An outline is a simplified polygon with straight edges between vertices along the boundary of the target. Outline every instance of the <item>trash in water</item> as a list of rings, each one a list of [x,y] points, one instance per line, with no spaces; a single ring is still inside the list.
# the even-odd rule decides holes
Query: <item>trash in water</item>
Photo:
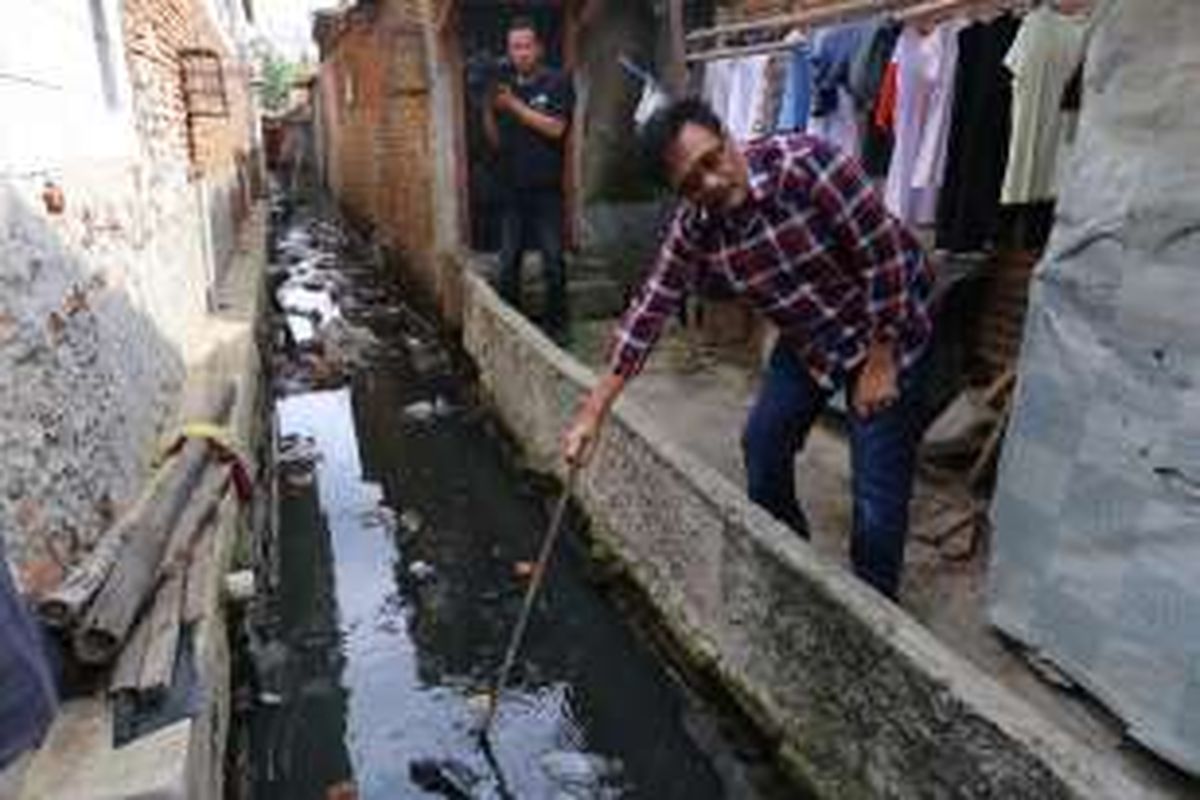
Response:
[[[312,472],[290,472],[285,474],[284,478],[288,487],[297,489],[301,489],[311,487],[315,480],[314,476]]]
[[[357,787],[353,782],[348,781],[344,781],[327,787],[325,796],[327,800],[357,800],[358,796]]]
[[[417,401],[406,406],[402,412],[405,417],[412,420],[420,422],[426,421],[432,418],[435,413],[435,408],[433,403],[429,401]]]
[[[513,571],[515,576],[522,579],[527,579],[533,575],[536,567],[535,563],[530,561],[516,561],[513,567]]]
[[[606,785],[622,777],[623,769],[619,761],[608,759],[595,755],[571,751],[553,751],[543,755],[539,763],[544,773],[560,789],[572,796],[596,797],[601,795]]]
[[[467,705],[469,710],[474,714],[482,715],[488,711],[492,701],[492,694],[488,692],[470,695],[467,699]]]
[[[419,759],[410,763],[409,770],[410,779],[418,786],[426,791],[441,794],[446,797],[458,800],[469,800],[475,797],[475,788],[481,778],[468,766],[462,762],[452,759]]]
[[[409,565],[408,571],[410,576],[416,580],[422,582],[427,581],[435,577],[436,571],[434,567],[427,562],[418,560]]]
[[[384,505],[378,505],[361,513],[360,519],[364,528],[380,529],[389,533],[394,532],[397,525],[396,514],[392,509]]]
[[[335,316],[325,322],[320,328],[317,334],[322,343],[325,356],[333,364],[343,369],[366,367],[372,352],[377,351],[381,346],[377,337],[367,328],[350,323],[340,316]]]
[[[404,407],[402,414],[408,419],[418,422],[425,422],[437,417],[445,417],[452,413],[455,408],[444,398],[439,396],[431,400],[416,401]]]
[[[423,526],[423,521],[421,515],[416,511],[412,509],[406,509],[400,516],[399,520],[402,527],[410,533],[414,534],[419,532]]]

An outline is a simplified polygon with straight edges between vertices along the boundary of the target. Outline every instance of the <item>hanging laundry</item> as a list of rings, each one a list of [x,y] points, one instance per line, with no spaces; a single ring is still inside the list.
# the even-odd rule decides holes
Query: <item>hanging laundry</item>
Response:
[[[1011,84],[1002,64],[1021,24],[1015,16],[1006,14],[991,21],[970,25],[959,34],[959,61],[955,82],[954,110],[947,155],[946,170],[938,206],[937,247],[956,252],[978,251],[996,237],[1002,183],[1004,178],[1009,144],[1011,107]]]
[[[868,175],[874,178],[886,177],[890,162],[892,147],[892,125],[880,126],[871,123],[871,118],[875,115],[885,84],[885,80],[902,26],[889,20],[881,20],[873,23],[864,36],[864,40],[851,65],[849,77],[849,87],[861,120],[861,160]]]
[[[810,116],[806,130],[808,134],[832,143],[841,150],[858,157],[860,153],[861,133],[859,120],[856,113],[853,99],[843,87],[836,90],[836,104],[832,112],[821,116]]]
[[[811,67],[811,51],[807,40],[800,32],[794,32],[787,37],[795,41],[794,47],[786,53],[787,65],[783,94],[779,111],[776,121],[776,130],[780,132],[801,131],[806,129],[810,113],[812,72]]]
[[[923,133],[914,168],[912,187],[937,197],[943,183],[950,128],[953,115],[954,92],[959,56],[959,34],[967,23],[963,18],[955,18],[940,25],[935,33],[942,41],[942,49],[938,62],[939,73],[932,89]],[[920,221],[931,224],[936,218],[936,200],[928,218]]]
[[[915,226],[933,223],[936,215],[937,185],[941,179],[942,152],[950,115],[947,105],[951,102],[957,37],[961,22],[951,20],[925,32],[912,25],[906,26],[899,39],[893,58],[896,68],[897,93],[894,132],[895,140],[885,193],[886,204],[893,214]]]
[[[705,101],[722,120],[726,120],[729,106],[729,99],[732,86],[732,60],[714,60],[706,63],[704,67],[704,75],[701,95]]]
[[[782,109],[791,57],[787,51],[770,54],[766,68],[761,101],[759,102],[753,130],[755,136],[769,135],[777,130],[777,121]]]
[[[858,51],[854,56],[850,65],[848,76],[848,86],[860,111],[867,112],[873,108],[883,83],[885,73],[894,53],[897,41],[903,29],[902,25],[886,19],[880,19],[866,24]]]
[[[872,117],[874,127],[887,133],[890,138],[894,130],[896,118],[896,113],[898,74],[897,64],[893,61],[887,65]]]
[[[755,136],[755,125],[761,116],[760,111],[763,98],[769,55],[755,55],[736,59],[717,60],[709,63],[706,67],[703,91],[704,98],[725,123],[727,131],[735,140],[744,141]]]
[[[836,26],[819,31],[812,40],[812,105],[807,129],[810,134],[831,142],[840,148],[857,156],[860,150],[860,126],[855,102],[849,86],[851,64],[872,27],[872,22]]]
[[[1071,129],[1065,124],[1061,103],[1065,89],[1082,60],[1087,22],[1086,14],[1067,15],[1045,4],[1031,12],[1025,19],[1003,63],[1013,75],[1012,128],[1006,172],[1001,198],[1004,204],[1019,204],[1050,200],[1056,196],[1058,163],[1067,159],[1063,141]]]

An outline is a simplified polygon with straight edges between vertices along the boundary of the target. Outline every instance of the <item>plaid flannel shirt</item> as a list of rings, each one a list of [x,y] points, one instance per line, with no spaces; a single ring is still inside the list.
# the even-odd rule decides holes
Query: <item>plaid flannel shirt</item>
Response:
[[[933,330],[928,305],[933,279],[932,268],[911,232],[890,214],[856,160],[824,142],[805,135],[780,135],[754,141],[744,149],[750,172],[750,193],[745,203],[734,211],[712,212],[681,201],[653,267],[615,332],[610,359],[613,372],[628,378],[639,372],[667,321],[676,313],[688,292],[744,296],[778,327],[782,338],[797,349],[815,380],[827,389],[837,388],[861,363],[873,338],[895,341],[902,369],[912,365],[922,353]]]

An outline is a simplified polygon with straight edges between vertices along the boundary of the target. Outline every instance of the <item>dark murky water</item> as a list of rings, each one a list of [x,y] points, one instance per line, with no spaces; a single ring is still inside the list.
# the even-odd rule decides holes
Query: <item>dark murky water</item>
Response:
[[[501,787],[472,734],[480,695],[492,682],[525,587],[516,564],[533,559],[548,517],[549,500],[513,469],[483,415],[473,408],[437,336],[370,263],[368,249],[355,245],[332,222],[311,219],[293,222],[278,240],[280,262],[291,264],[279,296],[298,346],[276,354],[277,423],[283,447],[272,642],[257,647],[262,680],[254,727],[254,784],[257,798],[398,798],[439,796],[418,787],[409,771],[414,759],[456,759],[467,767],[461,778],[474,797],[501,797]],[[710,711],[677,681],[588,578],[581,545],[568,530],[534,615],[513,685],[502,701],[491,741],[510,796],[521,798],[705,798],[782,796],[762,788],[761,771],[723,739]],[[312,344],[336,317],[342,333],[334,346]]]

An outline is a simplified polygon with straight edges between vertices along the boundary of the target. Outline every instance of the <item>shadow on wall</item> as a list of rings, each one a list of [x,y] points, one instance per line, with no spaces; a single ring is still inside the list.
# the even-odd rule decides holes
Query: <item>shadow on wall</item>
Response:
[[[647,175],[636,136],[633,118],[644,85],[619,65],[623,57],[652,73],[661,72],[656,66],[660,22],[651,4],[619,3],[605,5],[582,39],[577,81],[584,106],[582,119],[585,141],[582,151],[582,222],[580,242],[585,254],[606,262],[606,271],[626,293],[634,288],[655,252],[659,231],[673,203]]]
[[[19,566],[65,562],[89,546],[138,487],[156,434],[181,386],[184,374],[183,354],[129,295],[130,259],[151,240],[137,241],[137,226],[121,218],[135,206],[118,202],[88,209],[66,205],[57,215],[33,204],[42,202],[33,186],[14,182],[0,185],[0,377],[0,507],[0,531],[12,560]],[[161,235],[150,226],[147,236]]]

